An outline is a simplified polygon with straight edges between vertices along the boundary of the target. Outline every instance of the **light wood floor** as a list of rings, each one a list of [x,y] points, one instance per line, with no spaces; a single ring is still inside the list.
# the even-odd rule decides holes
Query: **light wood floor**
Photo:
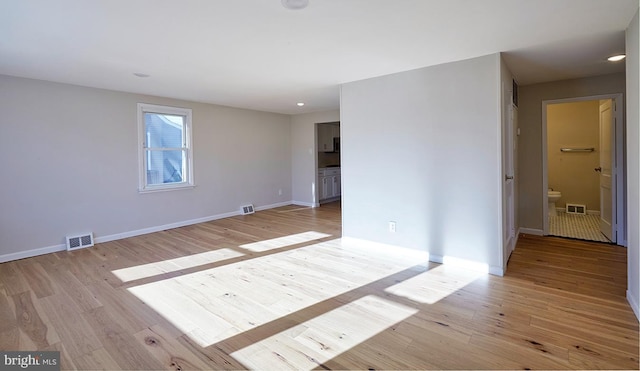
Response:
[[[290,206],[102,244],[72,253],[63,252],[0,264],[0,350],[60,350],[64,369],[348,369],[639,369],[638,322],[625,299],[626,275],[626,249],[615,246],[555,238],[521,236],[504,278],[431,264],[422,264],[419,255],[340,243],[340,207],[335,203],[312,209]]]

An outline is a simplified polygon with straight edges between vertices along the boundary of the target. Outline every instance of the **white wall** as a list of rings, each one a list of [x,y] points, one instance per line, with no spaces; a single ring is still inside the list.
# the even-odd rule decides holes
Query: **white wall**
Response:
[[[627,141],[627,191],[628,255],[628,284],[627,297],[636,315],[640,319],[640,226],[640,90],[639,86],[640,82],[639,66],[640,62],[639,52],[640,48],[639,25],[639,16],[637,11],[626,33],[626,97],[627,115],[626,119]]]
[[[291,119],[292,125],[291,130],[292,144],[291,148],[292,166],[292,187],[293,201],[295,204],[307,206],[318,206],[318,195],[315,193],[317,177],[316,123],[335,122],[340,120],[340,110],[332,110],[323,112],[295,115]]]
[[[488,264],[494,272],[501,273],[502,223],[500,77],[500,55],[487,56],[345,84],[341,92],[341,150],[343,197],[343,236],[429,251],[431,258],[449,256]],[[391,233],[388,228],[388,221],[397,221],[397,233]]]
[[[290,203],[291,199],[291,125],[289,116],[197,103],[4,76],[0,76],[0,153],[3,160],[0,199],[0,261],[24,256],[34,252],[43,253],[59,249],[66,235],[93,230],[96,240],[120,237],[167,225],[172,225],[236,213],[241,204],[254,203],[258,208]],[[137,191],[138,168],[136,106],[138,102],[169,105],[191,108],[193,112],[194,175],[196,189],[142,194]]]

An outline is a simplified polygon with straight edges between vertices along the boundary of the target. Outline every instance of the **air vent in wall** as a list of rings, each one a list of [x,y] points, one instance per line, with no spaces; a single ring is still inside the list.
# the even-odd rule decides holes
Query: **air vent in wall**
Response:
[[[566,213],[569,214],[577,214],[586,215],[586,205],[574,204],[566,204]]]
[[[80,235],[74,236],[67,236],[67,251],[71,251],[84,248],[89,247],[94,245],[92,233]]]
[[[251,204],[247,205],[245,205],[241,207],[241,214],[243,215],[252,214],[256,211],[254,211],[254,206]]]

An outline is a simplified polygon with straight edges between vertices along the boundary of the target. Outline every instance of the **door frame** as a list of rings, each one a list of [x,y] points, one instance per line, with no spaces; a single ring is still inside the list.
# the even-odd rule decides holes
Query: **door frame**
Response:
[[[547,198],[548,182],[547,135],[547,106],[551,104],[567,103],[607,99],[611,99],[615,105],[615,171],[616,193],[616,228],[614,229],[616,233],[617,245],[627,246],[627,237],[626,230],[627,226],[626,215],[626,174],[625,131],[624,116],[625,109],[623,95],[621,92],[616,94],[610,94],[589,96],[547,100],[542,100],[542,193],[543,227],[543,235],[549,235],[548,201]]]

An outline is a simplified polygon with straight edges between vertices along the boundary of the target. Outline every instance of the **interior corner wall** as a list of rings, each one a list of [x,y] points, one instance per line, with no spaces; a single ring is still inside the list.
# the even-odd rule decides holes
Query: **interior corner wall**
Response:
[[[542,190],[543,176],[542,153],[543,144],[542,131],[542,107],[543,101],[569,98],[625,93],[625,73],[619,73],[586,78],[576,79],[521,86],[520,90],[519,121],[520,135],[518,139],[519,148],[518,155],[518,162],[520,178],[518,185],[519,224],[521,228],[543,231],[543,204],[545,200]]]
[[[626,32],[626,65],[627,85],[626,96],[627,166],[627,217],[628,227],[627,246],[628,250],[627,257],[627,275],[628,279],[627,292],[627,298],[636,315],[640,320],[640,75],[639,71],[640,61],[640,39],[639,14],[637,11]]]
[[[239,213],[240,205],[252,203],[258,208],[291,203],[291,116],[184,101],[5,76],[0,76],[0,153],[3,160],[0,199],[0,259],[26,257],[33,252],[42,253],[64,246],[65,236],[92,231],[97,240],[151,231],[158,226],[173,225]],[[192,108],[193,154],[195,188],[142,194],[138,192],[138,155],[137,102]]]
[[[502,205],[501,172],[500,55],[495,54],[346,84],[341,87],[341,131],[343,236],[428,251],[430,255],[464,259],[489,265],[489,269],[500,268]],[[389,232],[388,221],[396,221],[396,233]]]
[[[318,206],[317,181],[316,123],[335,122],[340,120],[340,110],[331,110],[322,112],[294,115],[291,118],[291,132],[292,144],[291,148],[292,168],[292,199],[294,204],[309,206]]]

